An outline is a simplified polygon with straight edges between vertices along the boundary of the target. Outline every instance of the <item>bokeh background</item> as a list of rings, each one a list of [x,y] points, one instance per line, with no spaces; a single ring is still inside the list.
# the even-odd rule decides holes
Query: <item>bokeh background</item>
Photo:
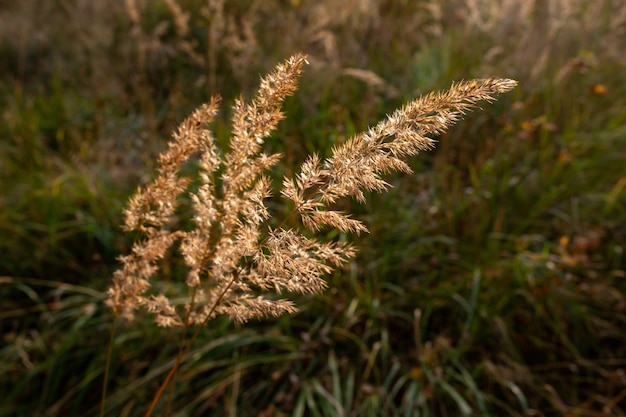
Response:
[[[467,116],[440,139],[436,151],[412,159],[415,175],[393,175],[391,192],[370,196],[366,205],[345,201],[344,207],[366,222],[372,233],[351,239],[359,246],[359,257],[347,268],[328,278],[329,288],[321,297],[296,296],[301,313],[239,327],[219,318],[207,326],[180,371],[172,402],[172,416],[617,416],[626,414],[626,4],[620,0],[205,0],[1,0],[0,9],[0,416],[97,416],[112,315],[102,303],[118,255],[127,253],[133,240],[121,231],[123,205],[131,192],[151,179],[156,157],[180,120],[215,93],[224,97],[224,108],[213,128],[224,146],[229,142],[229,105],[238,94],[251,97],[260,76],[297,51],[310,56],[299,90],[284,106],[287,118],[266,145],[286,155],[275,176],[295,171],[310,152],[328,155],[332,146],[363,130],[414,96],[449,87],[452,81],[492,76],[518,79],[517,89]],[[148,317],[116,329],[106,416],[134,416],[143,413],[175,358],[180,334],[156,327]],[[164,263],[160,279],[178,286],[180,263],[175,252]]]

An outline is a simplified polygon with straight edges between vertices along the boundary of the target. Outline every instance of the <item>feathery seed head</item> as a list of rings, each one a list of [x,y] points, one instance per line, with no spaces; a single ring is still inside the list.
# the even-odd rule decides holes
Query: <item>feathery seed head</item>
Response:
[[[239,99],[233,104],[232,135],[228,152],[220,152],[208,127],[217,114],[220,101],[218,97],[201,106],[179,125],[166,150],[159,158],[158,175],[154,181],[130,198],[125,211],[124,230],[140,232],[143,237],[135,243],[130,254],[120,258],[122,265],[114,274],[106,303],[119,315],[132,319],[134,310],[144,308],[155,315],[158,326],[184,326],[203,323],[221,313],[240,323],[259,317],[274,317],[297,310],[292,301],[276,298],[283,293],[318,293],[326,289],[325,276],[355,256],[355,248],[343,242],[320,242],[297,229],[286,229],[281,226],[296,218],[307,231],[316,232],[325,227],[335,228],[344,233],[368,232],[365,225],[348,214],[331,209],[334,203],[347,196],[365,202],[367,192],[386,190],[390,185],[382,177],[393,171],[409,173],[411,169],[404,159],[435,146],[433,136],[446,130],[480,101],[493,101],[495,94],[511,90],[517,83],[512,80],[495,78],[454,83],[448,91],[428,94],[406,104],[367,131],[354,136],[333,149],[331,156],[323,160],[316,153],[308,158],[294,178],[283,178],[280,195],[293,203],[293,212],[274,230],[266,224],[271,215],[264,202],[271,196],[271,182],[265,172],[273,168],[282,156],[262,154],[262,144],[284,116],[280,109],[283,100],[295,92],[306,59],[305,55],[295,55],[276,67],[274,71],[261,79],[259,89],[250,102]],[[159,270],[159,262],[176,242],[188,271],[185,282],[190,295],[182,306],[163,294],[150,293],[150,281]],[[192,230],[176,230],[178,201],[181,194],[189,196]],[[193,155],[198,155],[198,184],[196,191],[188,189],[192,180],[180,176],[180,168]]]

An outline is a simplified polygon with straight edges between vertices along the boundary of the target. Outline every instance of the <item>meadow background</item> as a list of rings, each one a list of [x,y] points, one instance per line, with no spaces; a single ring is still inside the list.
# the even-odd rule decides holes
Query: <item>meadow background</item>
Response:
[[[352,238],[360,252],[350,267],[328,278],[329,288],[322,296],[296,298],[300,314],[238,326],[220,319],[209,324],[182,366],[173,398],[172,416],[489,416],[617,416],[626,414],[626,26],[626,6],[622,0],[344,0],[220,0],[56,0],[2,0],[0,8],[0,416],[92,416],[98,413],[111,315],[102,302],[119,255],[128,253],[133,238],[121,232],[122,208],[137,186],[150,181],[157,156],[177,123],[214,93],[222,94],[225,104],[214,126],[219,140],[228,143],[230,102],[241,93],[249,97],[261,76],[296,51],[310,56],[299,91],[283,106],[287,116],[266,146],[286,155],[275,176],[294,171],[311,151],[327,156],[332,146],[380,120],[411,97],[448,87],[456,80],[495,76],[519,80],[519,87],[469,115],[440,139],[436,150],[411,160],[415,175],[394,175],[392,191],[370,197],[365,205],[347,201],[344,206],[367,224],[372,233]],[[106,416],[136,416],[145,410],[177,354],[178,333],[158,328],[147,318],[117,328]],[[181,264],[175,253],[164,262],[160,277],[176,286]]]

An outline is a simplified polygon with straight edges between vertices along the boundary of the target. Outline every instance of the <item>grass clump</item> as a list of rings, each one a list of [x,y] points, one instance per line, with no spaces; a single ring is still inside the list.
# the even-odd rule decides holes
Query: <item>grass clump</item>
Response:
[[[273,317],[297,311],[294,302],[279,297],[284,293],[321,293],[327,286],[323,277],[355,256],[355,248],[342,241],[321,242],[312,236],[323,228],[333,228],[343,233],[367,232],[365,225],[344,212],[332,208],[342,198],[353,197],[362,202],[366,200],[365,192],[386,190],[390,186],[381,175],[396,171],[410,173],[411,169],[403,159],[433,147],[432,136],[442,133],[480,100],[492,101],[495,94],[510,91],[517,83],[507,79],[486,79],[453,84],[449,91],[429,94],[409,102],[372,128],[334,147],[330,157],[323,160],[317,155],[310,155],[293,178],[284,177],[280,195],[289,201],[291,209],[282,219],[273,220],[265,202],[272,194],[271,181],[265,173],[277,164],[282,155],[262,153],[262,144],[284,116],[280,109],[283,100],[295,91],[306,57],[296,54],[264,78],[251,104],[238,99],[233,106],[232,131],[229,148],[225,153],[216,147],[215,140],[207,125],[213,121],[218,111],[218,97],[200,107],[179,126],[167,150],[159,156],[158,177],[131,198],[125,211],[125,230],[140,233],[130,254],[121,258],[123,266],[115,273],[107,302],[117,316],[133,318],[135,309],[143,308],[155,315],[157,324],[163,327],[203,325],[220,314],[240,324],[252,318]],[[188,289],[187,297],[150,290],[155,286],[149,281],[159,271],[159,262],[176,242],[187,269],[185,283]],[[196,337],[197,331],[188,341],[182,338],[177,361],[147,413],[151,413],[159,397]],[[179,195],[188,193],[192,215],[189,229],[180,228]],[[188,190],[193,180],[178,174],[192,156],[197,157],[198,179],[195,189]]]

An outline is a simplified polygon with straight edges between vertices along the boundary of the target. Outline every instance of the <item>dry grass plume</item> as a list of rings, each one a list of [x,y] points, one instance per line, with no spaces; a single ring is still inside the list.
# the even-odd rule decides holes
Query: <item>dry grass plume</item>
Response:
[[[353,197],[360,201],[366,200],[366,192],[383,191],[390,186],[382,177],[392,171],[411,172],[404,159],[434,146],[434,136],[444,131],[479,101],[493,101],[495,94],[510,91],[517,83],[508,79],[487,79],[456,83],[447,92],[433,93],[413,100],[370,129],[335,147],[327,160],[313,154],[304,163],[295,178],[284,178],[280,195],[292,202],[293,209],[289,216],[298,216],[304,230],[273,228],[268,225],[269,213],[264,201],[272,194],[272,184],[266,173],[280,160],[281,154],[264,154],[263,143],[284,116],[280,109],[283,100],[296,91],[298,79],[306,62],[305,55],[295,55],[276,67],[272,73],[261,79],[260,87],[250,103],[238,98],[233,106],[232,133],[229,150],[225,153],[216,147],[214,137],[208,126],[217,114],[220,101],[217,97],[200,107],[179,126],[166,150],[159,158],[158,177],[131,198],[125,211],[125,230],[139,232],[142,238],[135,243],[130,254],[121,258],[122,266],[114,275],[107,303],[118,314],[131,319],[138,308],[154,313],[159,326],[186,326],[205,323],[217,315],[225,314],[236,322],[293,312],[297,309],[292,301],[281,296],[291,293],[319,293],[327,286],[322,278],[354,256],[355,248],[344,242],[321,242],[308,236],[324,227],[336,228],[342,232],[358,233],[367,231],[366,226],[346,213],[332,210],[333,204],[345,197]],[[174,243],[178,243],[188,270],[185,283],[189,288],[189,297],[183,305],[174,302],[165,294],[154,294],[150,282],[159,268],[159,261]],[[189,192],[193,208],[193,228],[189,231],[174,229],[178,195]],[[189,158],[199,154],[200,186],[194,191],[188,190],[191,180],[180,175],[179,171]]]

